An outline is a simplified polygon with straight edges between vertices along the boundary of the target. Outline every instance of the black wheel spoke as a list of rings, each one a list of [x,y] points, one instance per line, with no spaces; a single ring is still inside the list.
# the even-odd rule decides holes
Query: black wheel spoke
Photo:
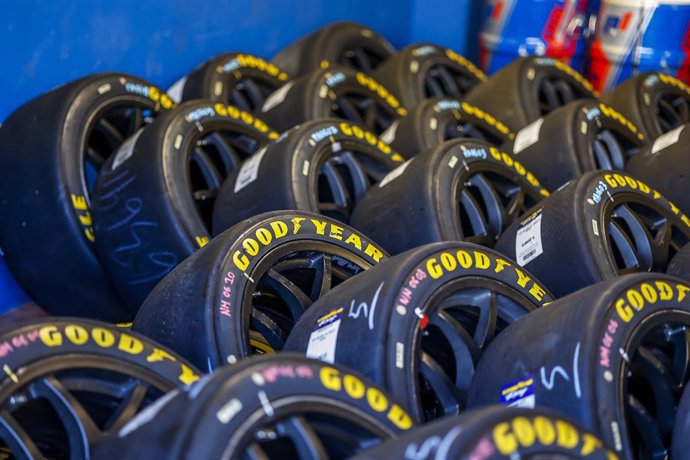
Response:
[[[109,432],[117,432],[128,422],[133,418],[136,413],[141,409],[147,394],[149,386],[141,383],[135,383],[127,393],[116,413],[112,416],[110,421],[106,425],[104,431]]]
[[[290,311],[293,321],[296,321],[312,303],[312,299],[296,285],[285,276],[274,269],[270,269],[262,279],[262,282],[273,288],[280,297],[285,303]]]
[[[364,125],[364,120],[362,115],[354,103],[346,96],[340,96],[336,102],[345,119]]]
[[[102,167],[106,160],[106,156],[99,152],[93,147],[88,147],[86,152],[87,158],[98,170]]]
[[[104,137],[113,150],[120,145],[125,140],[123,136],[117,128],[105,118],[100,118],[96,123],[94,129],[98,130]]]
[[[620,205],[613,210],[612,217],[617,217],[621,219],[626,223],[630,233],[627,235],[632,236],[637,260],[644,264],[644,268],[648,270],[652,269],[656,266],[654,262],[654,251],[653,238],[649,230],[641,218],[626,205]],[[668,254],[664,258],[664,263],[668,256]],[[661,258],[661,253],[656,256]],[[665,263],[660,267],[664,268]]]
[[[316,271],[315,280],[313,285],[311,299],[318,299],[331,289],[333,279],[333,273],[332,256],[325,254],[320,254],[312,265]]]
[[[437,66],[436,69],[438,74],[438,78],[445,89],[443,96],[444,95],[462,96],[462,93],[449,69],[443,66]]]
[[[466,188],[462,188],[459,201],[461,205],[465,210],[466,214],[469,219],[473,234],[471,235],[463,235],[463,241],[469,241],[481,244],[488,242],[492,242],[489,230],[489,225],[485,217],[481,206],[470,192]]]
[[[484,202],[490,230],[495,235],[500,234],[507,220],[507,215],[506,211],[503,207],[502,201],[499,195],[494,188],[491,182],[487,179],[485,175],[481,173],[475,173],[470,177],[469,182],[472,186],[476,187],[481,195]]]
[[[308,459],[319,460],[328,458],[327,452],[320,439],[312,429],[304,418],[300,416],[293,416],[276,424],[276,430],[279,435],[289,438],[297,453],[299,459]]]
[[[336,165],[337,161],[334,157],[324,163],[321,169],[321,172],[325,178],[331,197],[333,201],[320,200],[319,207],[322,212],[336,209],[343,213],[345,217],[349,217],[351,199],[345,179],[342,176]],[[330,203],[334,204],[336,208],[330,209],[326,205]]]
[[[598,132],[593,143],[593,148],[595,156],[595,162],[598,168],[609,170],[613,169],[620,170],[624,168],[625,155],[619,142],[614,135],[608,130],[603,130]]]
[[[544,115],[552,111],[559,106],[559,100],[558,95],[554,86],[552,82],[548,80],[542,80],[539,90],[540,94],[540,107],[542,115]]]
[[[432,388],[439,403],[443,409],[444,415],[454,415],[458,414],[461,406],[462,397],[456,388],[454,383],[439,364],[427,353],[422,353],[420,367],[420,372]]]
[[[144,126],[145,121],[142,112],[143,109],[140,107],[133,107],[125,110],[125,117],[129,120],[129,124],[127,134],[131,135]]]
[[[196,147],[192,154],[192,159],[198,167],[209,190],[218,189],[222,183],[223,177],[207,153],[202,148]]]
[[[681,118],[677,112],[676,113],[676,108],[673,103],[662,97],[658,102],[658,111],[659,115],[658,119],[661,125],[664,132],[670,131],[678,126],[682,123]]]
[[[630,395],[629,398],[629,412],[630,420],[642,445],[644,445],[651,458],[666,458],[666,450],[661,433],[655,419],[637,399]]]
[[[427,97],[440,97],[444,95],[443,88],[441,84],[434,75],[429,74],[425,80],[425,85]]]
[[[240,109],[249,112],[253,110],[253,107],[250,101],[242,91],[236,87],[231,90],[230,95],[230,103]]]
[[[363,111],[363,125],[372,131],[377,132],[378,110],[377,104],[373,101],[369,101],[366,107]]]
[[[228,142],[226,140],[220,132],[213,132],[204,139],[216,148],[223,163],[225,176],[227,176],[233,171],[239,167],[242,161],[242,158],[247,156],[248,154],[240,155],[234,147]]]
[[[268,315],[263,313],[259,308],[255,307],[251,309],[250,320],[250,328],[255,331],[264,338],[266,343],[274,350],[278,351],[282,348],[287,337],[284,331],[280,328],[276,322],[271,319]]]
[[[494,338],[496,331],[498,316],[498,309],[496,293],[487,289],[475,298],[474,306],[478,307],[480,314],[478,319],[477,326],[474,336],[474,340],[477,346],[481,349],[485,348],[488,344]]]
[[[245,453],[245,458],[248,460],[269,460],[270,457],[268,455],[263,449],[258,442],[254,442],[247,449]]]
[[[254,80],[250,79],[244,79],[238,86],[239,88],[241,84],[241,86],[245,91],[246,95],[249,99],[251,105],[249,110],[254,111],[262,106],[262,105],[265,100],[267,93],[272,92],[273,88],[269,91],[264,92],[260,87]]]
[[[337,161],[345,167],[349,173],[352,184],[353,192],[352,194],[355,202],[359,201],[364,196],[370,185],[369,179],[366,174],[365,169],[353,153],[346,151],[336,156]]]
[[[559,100],[559,105],[564,105],[570,102],[575,99],[574,93],[570,85],[565,81],[561,79],[557,79],[553,84],[555,90],[558,96]]]
[[[24,429],[9,412],[4,410],[0,412],[0,438],[9,449],[14,458],[23,459],[43,459],[44,457],[42,453],[28,434]]]
[[[347,57],[354,62],[355,66],[366,73],[369,73],[373,68],[369,58],[364,50],[360,48],[354,48],[346,52]]]
[[[635,250],[635,246],[633,242],[628,236],[620,225],[616,221],[611,220],[608,225],[610,240],[617,250],[621,257],[621,261],[623,265],[618,272],[622,273],[625,269],[636,271],[640,269],[644,270],[646,267],[642,267]]]
[[[474,372],[474,364],[478,358],[479,352],[468,332],[463,328],[461,324],[452,317],[451,314],[445,311],[440,311],[432,316],[430,324],[438,329],[443,335],[450,345],[454,354],[456,374],[453,378],[456,388],[465,391],[469,388],[469,385]]]

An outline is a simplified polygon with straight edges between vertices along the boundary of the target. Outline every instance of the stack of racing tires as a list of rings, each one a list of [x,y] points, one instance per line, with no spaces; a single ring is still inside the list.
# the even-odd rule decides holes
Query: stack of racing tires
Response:
[[[653,72],[641,73],[601,96],[581,74],[556,59],[523,57],[488,77],[457,52],[425,42],[397,50],[378,33],[355,23],[335,23],[298,40],[269,61],[243,52],[227,52],[200,64],[166,91],[136,77],[117,73],[91,75],[58,87],[18,108],[0,127],[0,246],[7,265],[43,314],[18,322],[0,319],[0,458],[143,459],[185,458],[222,459],[558,458],[627,459],[690,458],[690,194],[690,87],[670,76]]]

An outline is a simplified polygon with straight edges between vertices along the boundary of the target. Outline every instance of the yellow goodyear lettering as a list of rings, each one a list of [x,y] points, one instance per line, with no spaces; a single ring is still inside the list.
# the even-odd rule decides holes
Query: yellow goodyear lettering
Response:
[[[356,125],[352,125],[346,122],[341,122],[339,125],[339,130],[347,136],[366,141],[368,143],[376,148],[385,155],[389,156],[394,162],[402,163],[406,160],[399,153],[392,151],[391,147],[380,139],[374,134]]]
[[[510,155],[497,149],[496,147],[492,146],[489,150],[491,157],[498,162],[502,163],[510,169],[514,170],[519,175],[523,177],[533,186],[539,189],[539,194],[546,197],[550,196],[549,191],[542,187],[538,179],[519,162]]]
[[[232,259],[234,266],[242,272],[246,271],[250,264],[252,258],[258,255],[262,247],[267,246],[275,241],[285,237],[288,233],[288,226],[285,222],[279,221],[274,221],[266,225],[259,227],[250,234],[245,236],[240,243],[240,249],[235,250],[232,255]]]
[[[485,74],[470,61],[466,58],[450,49],[446,49],[445,52],[446,56],[451,60],[459,64],[467,69],[481,81],[485,81],[487,78],[486,74]]]
[[[396,404],[391,405],[389,401],[382,391],[375,387],[369,386],[359,378],[351,374],[344,373],[342,376],[340,371],[332,367],[325,366],[320,369],[319,374],[321,384],[327,390],[339,393],[342,392],[351,399],[365,401],[367,405],[374,411],[380,413],[387,412],[387,418],[397,427],[404,430],[409,429],[412,425],[412,419],[401,407]]]
[[[288,75],[273,64],[268,62],[261,58],[256,56],[244,54],[238,54],[235,58],[240,67],[247,68],[253,68],[277,78],[282,81],[288,80]],[[224,70],[221,66],[219,71]]]
[[[472,105],[466,102],[462,102],[461,105],[462,109],[467,113],[476,117],[486,122],[491,126],[495,128],[504,135],[508,135],[512,139],[515,135],[504,123],[496,119],[496,117],[487,113],[480,108]]]
[[[242,121],[245,125],[249,126],[262,133],[267,134],[270,139],[276,139],[280,136],[278,133],[270,128],[267,123],[251,114],[231,105],[226,105],[219,103],[217,103],[212,107],[217,115]]]
[[[389,92],[386,88],[371,77],[361,72],[356,72],[356,81],[361,85],[376,93],[380,97],[385,100],[388,105],[394,109],[399,116],[403,116],[407,114],[407,110],[403,107],[395,96]]]
[[[564,62],[554,59],[554,66],[558,69],[569,75],[575,79],[579,83],[595,95],[599,96],[598,91],[594,90],[592,84],[578,72]]]
[[[201,248],[205,246],[209,242],[209,238],[206,236],[197,236],[196,235],[195,240],[199,248]]]
[[[658,73],[657,75],[662,82],[668,85],[673,86],[689,94],[690,94],[690,87],[682,81],[670,75],[662,73]]]
[[[614,120],[620,124],[625,127],[634,134],[637,135],[638,139],[643,140],[645,139],[644,135],[640,132],[636,126],[624,116],[613,108],[603,103],[599,103],[599,108],[602,114]]]
[[[546,447],[555,445],[567,450],[573,451],[584,457],[605,448],[600,440],[588,433],[581,433],[571,424],[559,419],[550,419],[544,416],[529,417],[525,416],[518,416],[509,421],[499,423],[493,427],[492,438],[497,450],[504,456],[511,457],[520,449],[528,449],[536,444]],[[610,453],[608,459],[616,459],[615,454]]]
[[[644,282],[636,285],[628,289],[614,301],[614,308],[621,321],[628,323],[632,320],[637,312],[640,312],[648,306],[656,304],[659,300],[664,301],[670,301],[674,296],[674,289],[668,282],[659,280],[654,282]],[[675,283],[676,302],[682,302],[690,288],[690,286],[684,284]]]
[[[95,237],[92,226],[92,220],[86,199],[83,195],[70,194],[73,207],[77,214],[80,223],[83,229],[85,235],[89,241],[93,242],[95,241]]]

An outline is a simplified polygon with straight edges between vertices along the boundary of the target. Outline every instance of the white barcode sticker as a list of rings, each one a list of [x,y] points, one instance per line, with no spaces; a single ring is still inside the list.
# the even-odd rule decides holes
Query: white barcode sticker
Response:
[[[684,124],[675,129],[664,134],[656,139],[652,146],[651,153],[654,154],[678,142],[681,133],[684,128]]]
[[[395,120],[379,137],[379,139],[388,144],[392,143],[395,139],[397,128],[399,124],[399,120]]]
[[[284,85],[276,90],[271,94],[267,98],[264,103],[262,107],[262,112],[266,112],[283,102],[287,94],[293,85],[293,82],[289,82]]]
[[[171,86],[167,91],[167,93],[172,100],[177,104],[181,103],[183,91],[187,80],[187,76],[180,79]]]
[[[258,178],[258,171],[263,157],[266,152],[266,147],[264,147],[256,152],[243,163],[238,173],[234,188],[234,193],[237,193]]]
[[[541,118],[525,127],[517,133],[513,146],[513,154],[517,154],[521,151],[529,147],[534,144],[539,140],[540,130],[543,123],[543,118]]]
[[[383,187],[387,184],[401,175],[402,175],[412,161],[414,159],[411,159],[389,172],[379,183],[379,187]]]
[[[113,160],[111,170],[112,172],[132,156],[134,148],[139,136],[143,133],[144,128],[142,128],[133,135],[127,139],[123,143],[117,151]]]
[[[310,335],[308,345],[306,352],[307,357],[312,358],[331,363],[335,362],[335,353],[338,333],[342,318],[343,308],[341,307],[328,313],[317,320]]]
[[[542,209],[540,209],[528,217],[520,223],[516,236],[515,248],[516,260],[520,266],[523,266],[536,258],[543,253],[541,233]]]

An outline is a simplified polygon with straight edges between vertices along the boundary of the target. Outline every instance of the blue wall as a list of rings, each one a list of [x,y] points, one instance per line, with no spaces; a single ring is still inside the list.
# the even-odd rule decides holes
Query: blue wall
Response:
[[[480,0],[368,0],[346,0],[342,2],[327,0],[256,0],[252,1],[208,0],[80,0],[45,1],[35,0],[1,0],[2,17],[0,21],[0,54],[3,70],[0,74],[0,121],[26,101],[62,83],[94,72],[117,71],[135,74],[165,88],[205,59],[224,51],[246,51],[268,58],[299,37],[329,22],[340,20],[353,20],[364,24],[388,38],[398,48],[417,41],[431,41],[451,48],[472,58],[476,57],[476,37],[478,32]],[[0,312],[25,301],[26,297],[16,285],[0,259]]]

